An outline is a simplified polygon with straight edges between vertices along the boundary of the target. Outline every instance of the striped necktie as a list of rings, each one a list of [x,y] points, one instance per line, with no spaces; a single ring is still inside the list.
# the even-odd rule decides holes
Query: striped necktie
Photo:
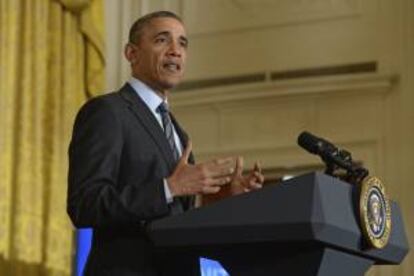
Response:
[[[158,106],[157,111],[161,116],[165,134],[173,154],[174,159],[176,162],[179,158],[179,154],[176,143],[175,142],[173,125],[170,117],[167,103],[163,102]]]

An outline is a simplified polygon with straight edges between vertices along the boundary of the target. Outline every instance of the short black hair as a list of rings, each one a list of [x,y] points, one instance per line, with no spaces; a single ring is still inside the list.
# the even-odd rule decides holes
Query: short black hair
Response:
[[[181,18],[176,14],[170,11],[157,11],[150,13],[143,16],[136,20],[131,27],[129,33],[129,42],[132,43],[138,43],[140,39],[142,32],[142,31],[146,25],[150,23],[153,19],[158,18],[173,18],[182,23],[183,23]]]

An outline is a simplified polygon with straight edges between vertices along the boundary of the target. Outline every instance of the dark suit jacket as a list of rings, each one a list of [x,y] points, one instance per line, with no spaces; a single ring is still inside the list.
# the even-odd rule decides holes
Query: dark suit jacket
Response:
[[[171,175],[176,165],[169,144],[161,127],[149,109],[129,84],[125,84],[120,91],[94,98],[82,107],[75,120],[72,139],[69,149],[69,179],[67,209],[69,216],[76,227],[93,227],[92,247],[84,275],[112,275],[116,276],[149,275],[192,275],[189,271],[198,270],[198,266],[192,260],[181,268],[182,273],[172,272],[165,263],[170,258],[160,259],[145,232],[145,225],[152,220],[186,210],[192,207],[194,199],[189,197],[174,200],[174,204],[167,204],[164,190],[163,179]],[[187,135],[173,119],[177,131],[183,145],[187,145]]]

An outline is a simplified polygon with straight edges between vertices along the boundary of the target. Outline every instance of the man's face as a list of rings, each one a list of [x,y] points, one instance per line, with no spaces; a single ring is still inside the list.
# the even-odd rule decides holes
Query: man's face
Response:
[[[126,56],[131,63],[133,76],[139,79],[158,92],[164,93],[179,84],[183,76],[185,64],[188,43],[184,27],[179,21],[173,18],[166,17],[162,18],[154,18],[148,25],[144,26],[140,40],[134,45],[128,44],[126,51]]]

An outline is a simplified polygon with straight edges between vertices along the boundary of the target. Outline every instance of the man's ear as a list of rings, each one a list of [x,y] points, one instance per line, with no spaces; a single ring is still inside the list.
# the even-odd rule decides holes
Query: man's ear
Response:
[[[130,43],[127,43],[124,48],[124,55],[125,57],[130,63],[132,66],[135,62],[136,64],[137,56],[137,47]]]

